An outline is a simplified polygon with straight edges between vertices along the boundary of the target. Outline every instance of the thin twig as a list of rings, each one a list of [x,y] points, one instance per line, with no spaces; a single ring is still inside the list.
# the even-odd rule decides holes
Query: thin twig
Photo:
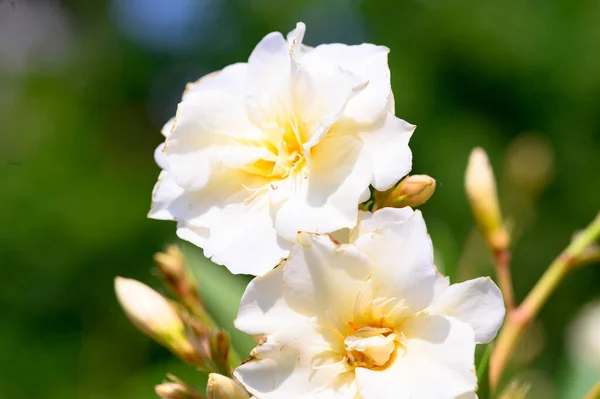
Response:
[[[499,286],[502,292],[507,311],[510,312],[515,308],[515,300],[510,267],[511,253],[509,249],[494,251],[494,259]]]
[[[600,213],[586,228],[552,263],[525,299],[521,305],[508,313],[505,323],[492,354],[490,362],[490,372],[489,379],[492,392],[496,390],[507,363],[523,334],[551,295],[555,291],[559,284],[572,269],[577,260],[578,256],[600,237]]]

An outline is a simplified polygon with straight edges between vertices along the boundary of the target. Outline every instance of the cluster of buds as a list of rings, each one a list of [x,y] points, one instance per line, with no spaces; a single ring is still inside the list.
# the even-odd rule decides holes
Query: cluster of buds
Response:
[[[400,208],[408,206],[414,208],[423,204],[429,200],[435,191],[436,183],[435,179],[427,175],[412,175],[406,177],[395,186],[385,191],[374,191],[373,195],[374,203],[374,207],[373,211],[380,208],[389,207]]]
[[[221,399],[246,399],[250,397],[241,386],[226,376],[231,376],[231,347],[228,333],[217,326],[213,319],[206,311],[198,294],[197,285],[185,263],[182,253],[177,246],[170,246],[165,252],[156,254],[155,259],[162,279],[178,300],[171,300],[139,281],[119,277],[115,278],[115,290],[120,304],[132,324],[149,337],[167,348],[185,362],[201,370],[212,373],[207,390],[208,398]],[[202,391],[170,375],[170,381],[156,386],[156,393],[163,399],[206,399]]]

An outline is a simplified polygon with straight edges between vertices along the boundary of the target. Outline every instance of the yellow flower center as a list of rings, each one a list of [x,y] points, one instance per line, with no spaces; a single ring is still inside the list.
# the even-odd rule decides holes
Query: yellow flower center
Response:
[[[390,328],[363,327],[355,332],[353,335],[346,336],[344,341],[348,362],[355,367],[373,368],[386,366],[392,355],[396,346],[395,340],[396,336]]]
[[[259,160],[246,167],[247,172],[260,176],[277,180],[285,179],[292,174],[301,171],[306,164],[306,159],[302,146],[305,140],[305,135],[302,126],[294,121],[284,123],[264,122],[261,127],[268,139],[259,144],[269,151],[269,156]]]
[[[366,302],[362,302],[363,295],[369,295],[364,292],[358,293],[352,318],[340,331],[343,337],[345,363],[349,370],[359,367],[381,370],[391,365],[397,356],[401,356],[405,349],[405,337],[401,330],[403,317],[398,318],[405,308],[404,302],[391,298],[378,297]]]

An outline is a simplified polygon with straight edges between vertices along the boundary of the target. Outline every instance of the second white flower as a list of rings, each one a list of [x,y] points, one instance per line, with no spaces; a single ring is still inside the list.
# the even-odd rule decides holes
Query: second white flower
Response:
[[[477,386],[474,363],[475,344],[491,342],[503,322],[505,311],[500,291],[489,278],[480,278],[453,285],[437,272],[432,262],[432,247],[421,214],[408,208],[394,209],[387,208],[372,214],[362,212],[360,225],[349,236],[350,244],[339,244],[326,235],[302,234],[289,259],[267,274],[252,281],[243,297],[235,327],[251,335],[264,335],[263,342],[251,353],[251,359],[237,368],[235,375],[248,391],[262,399],[290,398],[389,399],[414,398],[447,399],[474,397]]]

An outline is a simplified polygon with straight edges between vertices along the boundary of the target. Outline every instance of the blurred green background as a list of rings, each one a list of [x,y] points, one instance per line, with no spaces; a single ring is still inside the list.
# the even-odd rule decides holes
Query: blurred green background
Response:
[[[4,141],[0,147],[0,398],[154,398],[153,387],[170,371],[194,383],[202,379],[134,329],[123,316],[112,291],[115,275],[137,278],[158,288],[151,255],[176,239],[174,223],[146,220],[151,191],[159,171],[153,160],[153,150],[163,140],[158,130],[173,115],[185,83],[226,65],[245,60],[261,37],[272,30],[289,31],[299,19],[307,23],[306,43],[341,42],[352,44],[370,42],[389,46],[397,115],[419,126],[410,144],[414,153],[414,173],[427,173],[439,180],[437,191],[423,209],[437,252],[439,266],[458,280],[493,272],[481,238],[472,231],[473,223],[463,190],[463,174],[469,152],[477,144],[487,149],[499,179],[504,210],[516,233],[513,268],[517,295],[520,300],[577,229],[583,228],[600,208],[600,2],[596,0],[564,1],[306,0],[138,0],[50,1],[3,0],[0,4],[0,130]],[[543,311],[533,338],[527,341],[508,376],[533,380],[532,398],[579,398],[600,376],[600,369],[576,366],[569,354],[565,332],[581,306],[600,295],[600,266],[584,268],[568,278]],[[210,297],[211,309],[225,309],[225,319],[234,313],[244,280],[233,280],[211,267],[198,275],[213,287]],[[190,255],[197,259],[200,251],[186,246]]]

